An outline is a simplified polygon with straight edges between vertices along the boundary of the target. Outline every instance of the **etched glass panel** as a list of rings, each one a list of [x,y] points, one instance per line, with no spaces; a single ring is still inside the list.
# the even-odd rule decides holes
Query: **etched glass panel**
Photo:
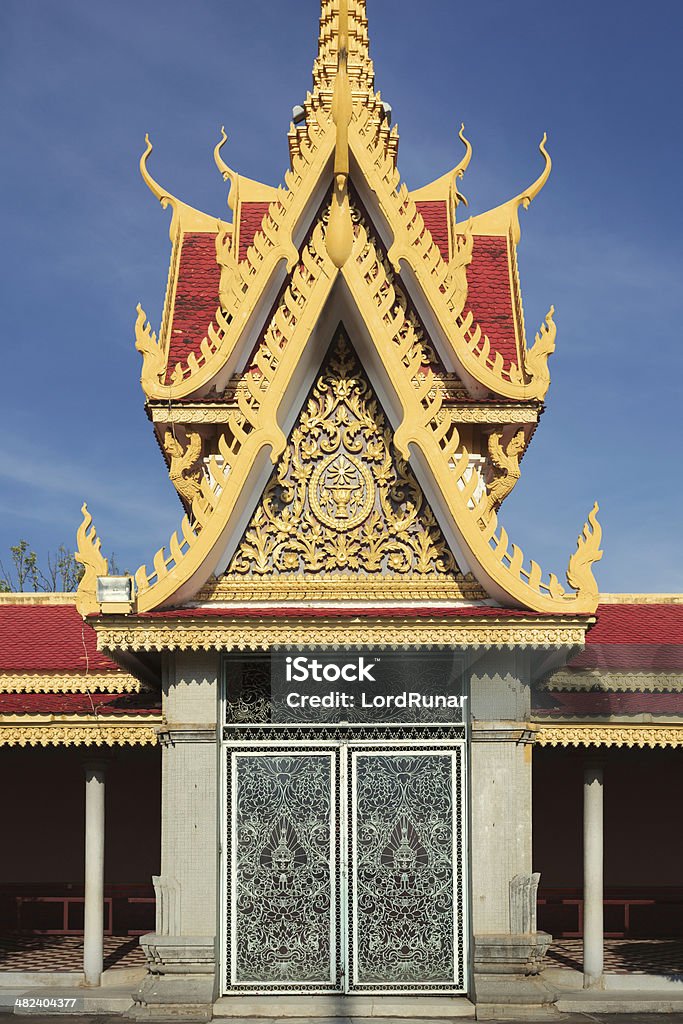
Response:
[[[233,888],[234,982],[271,984],[294,983],[331,984],[335,960],[334,919],[334,812],[333,763],[331,753],[297,754],[236,754],[233,832]]]
[[[450,753],[374,753],[355,752],[352,798],[354,802],[353,927],[353,983],[357,985],[387,986],[396,985],[454,985],[456,964],[454,917],[453,764]]]

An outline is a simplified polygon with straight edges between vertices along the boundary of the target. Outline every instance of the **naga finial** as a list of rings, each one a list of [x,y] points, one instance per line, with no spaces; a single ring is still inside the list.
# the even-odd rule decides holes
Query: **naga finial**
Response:
[[[228,166],[222,158],[221,151],[228,139],[224,126],[221,126],[221,138],[214,148],[214,160],[218,169],[222,176],[224,181],[230,181],[230,187],[227,199],[228,206],[233,212],[236,210],[239,191],[239,175]]]
[[[165,210],[169,202],[172,202],[173,197],[168,194],[151,175],[148,169],[147,164],[148,159],[153,150],[153,146],[148,133],[145,133],[145,140],[146,147],[140,158],[139,166],[141,175],[145,183],[153,194],[159,201]]]
[[[351,254],[354,236],[348,192],[348,182],[350,166],[348,133],[352,115],[352,99],[348,74],[348,49],[349,45],[348,10],[348,0],[339,0],[338,37],[338,61],[332,101],[332,118],[336,126],[336,136],[333,191],[330,215],[326,236],[327,250],[335,266],[341,269]]]
[[[169,234],[171,241],[175,242],[176,232],[180,224],[179,211],[184,204],[162,187],[150,173],[147,166],[148,157],[154,151],[148,132],[145,136],[146,147],[139,161],[140,173],[145,183],[152,193],[159,201],[164,210],[170,205],[173,211]]]
[[[77,532],[77,550],[74,557],[85,569],[80,581],[76,597],[76,605],[79,612],[84,616],[99,610],[99,604],[97,600],[97,578],[108,573],[108,562],[101,552],[101,542],[92,523],[92,518],[85,502],[82,507],[83,520]]]
[[[548,367],[548,360],[555,350],[557,330],[554,318],[555,309],[552,305],[540,329],[535,336],[534,344],[526,352],[524,356],[524,367],[534,385],[534,396],[542,400],[544,399],[550,384],[550,373]]]
[[[527,210],[531,202],[540,192],[546,183],[550,175],[552,167],[552,160],[546,148],[547,138],[545,131],[539,145],[539,150],[545,160],[545,165],[543,170],[539,176],[531,186],[522,194],[517,198],[522,206]]]
[[[156,334],[152,329],[142,306],[138,303],[136,307],[136,314],[135,333],[136,337],[135,346],[143,358],[143,365],[141,373],[141,384],[146,394],[150,393],[159,383],[166,369],[164,354],[157,340]]]
[[[460,202],[467,206],[468,202],[465,196],[460,193],[457,186],[458,180],[462,179],[470,163],[472,155],[472,145],[466,137],[464,133],[465,126],[463,121],[458,135],[465,147],[465,153],[463,157],[452,172],[451,193],[452,204],[455,208]]]
[[[567,571],[567,580],[570,586],[576,590],[581,597],[597,599],[600,592],[592,571],[593,564],[603,558],[603,552],[600,548],[602,537],[602,529],[597,517],[599,506],[596,501],[577,541],[577,549],[570,559]]]

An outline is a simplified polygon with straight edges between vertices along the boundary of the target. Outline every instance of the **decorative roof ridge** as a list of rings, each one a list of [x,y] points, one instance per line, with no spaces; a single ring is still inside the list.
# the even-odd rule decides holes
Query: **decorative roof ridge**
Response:
[[[599,604],[612,605],[610,604],[629,605],[683,605],[683,593],[606,593],[600,592],[599,597]]]
[[[293,237],[313,199],[334,146],[334,127],[328,114],[321,110],[308,122],[299,154],[293,161],[293,169],[285,173],[285,187],[279,186],[245,259],[238,263],[233,252],[233,239],[225,234],[226,224],[215,220],[217,261],[221,266],[220,304],[196,355],[191,352],[185,367],[178,363],[168,385],[161,381],[166,372],[166,356],[140,305],[136,322],[136,347],[143,357],[141,383],[148,399],[172,400],[185,398],[210,385],[218,373],[231,374],[239,354],[239,343],[249,329],[264,298],[272,289],[272,281],[284,261],[287,273],[291,273],[301,259]]]
[[[275,462],[286,446],[286,438],[277,420],[279,401],[291,380],[297,363],[331,291],[337,272],[326,251],[323,228],[319,221],[303,250],[252,364],[259,374],[245,373],[246,388],[237,394],[237,406],[219,437],[217,454],[209,457],[207,471],[191,506],[192,514],[183,518],[179,537],[177,531],[170,537],[168,553],[163,547],[155,555],[153,572],[149,574],[143,564],[134,576],[137,588],[137,608],[142,611],[162,604],[192,583],[195,592],[214,571],[223,536],[238,511],[242,489],[255,486],[255,476],[261,473],[270,448],[270,461]],[[99,609],[95,591],[96,576],[106,574],[106,562],[101,561],[100,544],[85,505],[84,521],[78,532],[79,550],[77,558],[89,567],[78,591],[78,607],[83,615]],[[93,578],[90,565],[100,567]]]
[[[452,261],[446,263],[426,226],[413,197],[378,138],[377,130],[367,107],[355,107],[350,129],[350,144],[365,179],[393,235],[388,257],[397,273],[403,261],[409,268],[426,307],[433,317],[436,329],[467,384],[483,386],[498,395],[519,400],[544,399],[550,381],[546,361],[554,349],[555,326],[550,313],[537,338],[538,343],[525,355],[524,370],[514,364],[504,368],[502,355],[496,351],[492,358],[490,341],[475,322],[472,311],[463,316],[467,295],[467,267],[472,260],[473,238],[473,220],[462,225],[462,234],[455,238]],[[527,190],[520,199],[530,198],[532,190]]]
[[[457,425],[444,407],[431,368],[424,372],[424,350],[420,339],[408,320],[376,246],[361,222],[354,247],[354,254],[341,271],[358,308],[369,300],[378,315],[366,319],[375,349],[382,353],[383,363],[403,409],[403,420],[395,431],[395,444],[405,459],[409,460],[411,443],[421,449],[426,464],[433,473],[467,553],[466,560],[475,575],[490,594],[492,586],[523,606],[536,609],[594,612],[598,599],[598,589],[591,566],[603,556],[600,547],[602,532],[597,519],[597,502],[589,515],[567,569],[567,582],[576,593],[567,594],[554,573],[543,584],[541,567],[532,561],[528,570],[523,568],[523,551],[513,543],[509,549],[507,531],[497,530],[498,520],[486,494],[477,502],[475,495],[481,483],[479,471],[470,465],[469,453],[461,443]]]
[[[77,606],[76,592],[0,592],[0,605],[19,606],[36,605],[47,606],[61,606],[68,605]]]

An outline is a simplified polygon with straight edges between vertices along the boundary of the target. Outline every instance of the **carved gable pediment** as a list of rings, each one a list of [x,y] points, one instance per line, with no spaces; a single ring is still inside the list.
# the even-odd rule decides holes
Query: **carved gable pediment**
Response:
[[[205,589],[204,598],[311,598],[478,599],[486,596],[472,576],[463,576],[413,473],[394,446],[393,433],[382,408],[344,330],[340,327],[260,502],[223,577]]]

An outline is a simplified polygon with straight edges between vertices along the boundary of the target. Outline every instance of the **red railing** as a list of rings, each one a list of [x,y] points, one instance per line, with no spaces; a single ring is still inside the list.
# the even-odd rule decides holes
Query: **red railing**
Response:
[[[683,887],[612,887],[604,889],[604,935],[610,938],[647,938],[679,936],[683,933]],[[555,938],[574,938],[583,936],[583,896],[581,888],[544,888],[539,891],[537,916],[539,929],[550,932]]]
[[[62,883],[48,884],[29,884],[17,883],[0,885],[0,931],[29,934],[76,935],[83,933],[83,919],[84,897],[83,886]],[[104,934],[138,935],[155,930],[155,898],[152,886],[143,884],[105,885],[104,902]]]

